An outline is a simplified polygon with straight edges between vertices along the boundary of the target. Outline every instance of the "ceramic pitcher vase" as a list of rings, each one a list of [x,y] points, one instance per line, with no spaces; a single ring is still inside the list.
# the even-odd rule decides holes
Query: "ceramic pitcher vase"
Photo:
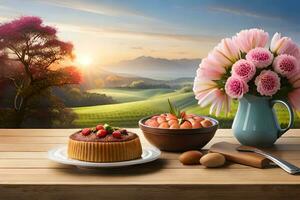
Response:
[[[237,112],[235,117],[233,123],[232,127],[234,135],[239,142],[244,145],[263,147],[272,146],[280,136],[282,136],[293,124],[294,120],[294,116],[293,111],[289,103],[281,100],[274,100],[268,97],[260,97],[252,95],[247,94],[243,98],[239,100],[239,104]],[[289,123],[287,127],[283,129],[279,125],[276,114],[273,108],[273,106],[277,103],[283,104],[287,108],[289,115]]]

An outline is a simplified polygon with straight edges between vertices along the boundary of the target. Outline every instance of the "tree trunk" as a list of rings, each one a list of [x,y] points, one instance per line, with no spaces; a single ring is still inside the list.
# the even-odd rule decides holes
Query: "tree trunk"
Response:
[[[27,99],[26,101],[25,98],[21,106],[18,110],[15,110],[15,128],[21,128],[26,112]]]

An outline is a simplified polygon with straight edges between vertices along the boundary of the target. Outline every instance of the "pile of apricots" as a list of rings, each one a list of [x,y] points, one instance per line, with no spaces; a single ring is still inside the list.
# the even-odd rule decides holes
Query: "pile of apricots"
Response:
[[[170,113],[166,113],[159,115],[155,115],[150,118],[146,120],[145,125],[149,126],[150,127],[160,128],[171,129],[189,129],[202,128],[206,128],[212,126],[213,124],[211,120],[207,118],[193,114],[185,114],[183,111],[180,118],[176,117],[175,115]]]

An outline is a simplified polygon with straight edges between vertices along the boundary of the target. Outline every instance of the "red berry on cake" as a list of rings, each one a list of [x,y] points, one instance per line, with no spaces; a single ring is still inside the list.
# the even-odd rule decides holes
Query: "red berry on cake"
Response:
[[[120,129],[119,132],[120,130],[121,134],[125,134],[124,135],[128,134],[127,130],[125,129]]]
[[[121,131],[117,130],[113,132],[112,135],[113,137],[117,138],[121,138],[122,136],[122,135]]]
[[[84,128],[81,132],[82,135],[86,136],[90,134],[91,133],[91,129],[89,128]]]
[[[104,128],[104,126],[100,124],[96,126],[96,130],[103,130]]]
[[[97,137],[105,137],[108,133],[108,131],[103,129],[101,131],[100,129],[97,133]]]

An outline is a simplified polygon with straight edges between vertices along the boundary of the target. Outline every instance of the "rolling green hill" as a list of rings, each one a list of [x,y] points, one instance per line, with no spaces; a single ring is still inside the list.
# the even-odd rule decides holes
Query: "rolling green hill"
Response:
[[[88,90],[88,92],[106,94],[107,96],[111,96],[115,101],[119,103],[130,102],[136,101],[145,100],[152,97],[163,94],[167,94],[175,91],[172,89],[138,89],[118,88],[107,88],[105,89],[96,89]]]
[[[78,119],[74,121],[76,127],[85,127],[94,126],[98,123],[109,123],[114,126],[131,127],[138,127],[138,120],[146,116],[159,113],[168,112],[167,97],[178,106],[189,113],[193,113],[203,115],[208,115],[209,108],[199,108],[192,92],[185,93],[181,93],[178,91],[173,91],[169,89],[153,89],[143,90],[121,89],[106,89],[104,90],[99,90],[99,92],[108,94],[117,100],[122,103],[107,105],[85,107],[73,108],[74,112],[78,115]],[[226,128],[230,128],[238,103],[234,102],[232,106],[232,112],[227,117],[223,116],[219,117],[220,127]],[[284,125],[286,125],[288,121],[288,116],[283,108],[277,105],[277,110],[280,122]],[[295,127],[299,127],[300,123],[299,118],[296,118]]]

